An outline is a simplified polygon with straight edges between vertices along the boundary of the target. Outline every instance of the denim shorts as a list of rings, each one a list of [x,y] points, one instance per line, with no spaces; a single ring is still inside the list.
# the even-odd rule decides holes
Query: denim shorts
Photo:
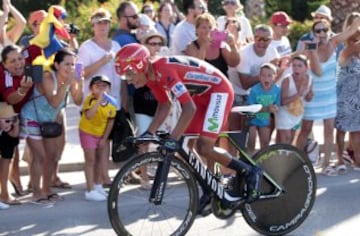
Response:
[[[41,133],[40,130],[40,125],[38,121],[36,121],[29,119],[21,119],[20,128],[20,135],[18,135],[22,138],[29,138],[38,140],[42,139]]]

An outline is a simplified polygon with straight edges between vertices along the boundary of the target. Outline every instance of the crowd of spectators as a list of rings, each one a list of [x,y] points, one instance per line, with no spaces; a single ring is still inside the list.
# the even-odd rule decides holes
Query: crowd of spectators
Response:
[[[157,103],[148,87],[136,89],[122,80],[115,68],[115,56],[122,46],[132,43],[140,43],[148,48],[152,57],[159,55],[185,55],[199,58],[213,65],[227,76],[233,87],[235,95],[234,106],[257,103],[263,104],[263,108],[250,123],[249,153],[256,152],[256,138],[260,139],[260,148],[270,145],[272,141],[296,145],[300,149],[306,150],[306,143],[311,136],[314,121],[322,119],[324,131],[323,159],[321,163],[322,173],[328,176],[346,173],[351,162],[353,170],[360,170],[360,105],[358,92],[360,85],[358,79],[360,72],[360,13],[355,12],[349,13],[342,31],[336,34],[331,29],[332,11],[324,4],[312,13],[313,21],[311,31],[299,39],[297,47],[294,51],[287,36],[292,22],[291,17],[284,11],[273,12],[267,24],[258,24],[252,29],[239,0],[223,0],[222,5],[225,12],[224,16],[212,15],[207,8],[207,2],[203,0],[183,0],[182,13],[173,0],[162,0],[157,8],[151,3],[144,3],[140,9],[131,1],[124,1],[119,4],[114,17],[104,8],[96,9],[89,18],[93,34],[90,38],[79,44],[76,38],[77,32],[62,19],[65,9],[59,6],[32,12],[27,22],[32,34],[21,37],[27,21],[9,0],[4,0],[0,17],[0,47],[1,51],[0,88],[0,210],[22,203],[11,196],[7,187],[8,181],[13,185],[17,197],[32,193],[32,204],[47,205],[63,199],[52,187],[71,188],[71,183],[62,182],[58,174],[58,167],[66,142],[66,130],[65,109],[70,97],[79,108],[79,135],[84,153],[84,169],[86,182],[85,199],[92,201],[105,201],[107,192],[103,189],[111,185],[108,167],[109,158],[114,150],[113,139],[123,131],[119,125],[124,116],[132,120],[138,135],[146,131],[156,110]],[[25,139],[24,158],[29,165],[30,179],[27,190],[23,189],[20,179],[18,143]],[[41,63],[41,55],[48,53],[49,45],[42,46],[41,38],[50,24],[55,28],[54,40],[59,41],[59,47]],[[57,137],[49,138],[42,135],[40,128],[41,123],[55,120],[62,125],[63,132]],[[172,129],[181,108],[174,98],[171,113],[162,127],[168,132]],[[230,131],[244,128],[244,119],[238,114],[231,114],[226,126]],[[134,175],[144,189],[149,189],[149,182],[144,169]],[[336,128],[337,162],[334,166],[330,161],[334,143],[334,132]],[[117,24],[117,30],[111,36],[110,29],[115,17]],[[349,146],[345,147],[344,137],[346,132],[350,133]],[[16,21],[10,29],[7,25],[9,15]],[[32,65],[42,65],[41,74],[35,74],[35,66],[28,67]],[[138,152],[146,152],[147,148],[143,147]],[[349,152],[344,156],[345,148]],[[275,139],[270,138],[275,133]]]

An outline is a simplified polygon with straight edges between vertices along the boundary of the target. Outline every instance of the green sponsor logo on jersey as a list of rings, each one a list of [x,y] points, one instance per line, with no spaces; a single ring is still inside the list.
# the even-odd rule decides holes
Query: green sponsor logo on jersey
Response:
[[[210,124],[210,126],[208,128],[209,131],[216,131],[219,126],[218,121],[216,118],[209,118],[208,121]]]

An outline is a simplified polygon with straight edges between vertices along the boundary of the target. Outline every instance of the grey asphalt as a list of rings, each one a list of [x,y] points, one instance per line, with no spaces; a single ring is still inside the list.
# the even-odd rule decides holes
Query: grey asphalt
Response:
[[[30,203],[30,195],[20,198],[23,204],[19,206],[12,206],[7,210],[0,210],[0,236],[7,235],[87,235],[91,236],[106,235],[115,235],[109,222],[106,207],[106,202],[89,202],[84,200],[85,178],[82,169],[83,158],[81,149],[78,142],[77,131],[78,112],[76,107],[70,105],[67,109],[68,125],[67,132],[68,140],[61,164],[61,178],[71,183],[73,188],[69,190],[56,190],[66,200],[57,202],[54,206],[46,208]],[[347,174],[334,177],[329,177],[318,174],[317,200],[307,220],[295,231],[290,234],[295,236],[324,235],[328,236],[337,235],[359,235],[360,230],[358,224],[360,220],[360,205],[358,201],[360,194],[360,172],[350,170]],[[246,236],[259,235],[246,224],[239,212],[233,217],[227,220],[220,220],[211,215],[207,217],[198,217],[187,235],[195,236],[206,235],[212,236],[225,235],[241,235]],[[22,181],[25,186],[29,179],[24,161],[21,165],[23,174]],[[119,167],[112,164],[110,173],[113,177]],[[13,191],[10,185],[9,190]]]

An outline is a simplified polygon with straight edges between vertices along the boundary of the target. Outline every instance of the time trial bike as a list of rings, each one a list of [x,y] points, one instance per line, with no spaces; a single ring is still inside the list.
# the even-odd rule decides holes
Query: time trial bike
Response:
[[[265,235],[284,235],[294,230],[302,224],[310,212],[314,203],[316,194],[316,177],[312,164],[304,152],[290,145],[284,144],[275,144],[261,150],[251,157],[246,152],[248,129],[240,131],[223,133],[219,136],[226,139],[238,150],[240,159],[252,165],[260,167],[264,170],[259,199],[251,203],[246,202],[246,190],[247,184],[244,176],[238,173],[234,179],[238,192],[237,196],[229,194],[229,188],[218,175],[211,172],[191,148],[190,143],[198,137],[197,135],[184,135],[181,140],[181,148],[176,154],[163,152],[159,150],[136,155],[123,166],[115,176],[108,198],[108,214],[114,231],[119,235],[132,235],[136,236],[147,235],[185,235],[193,223],[197,215],[199,204],[199,191],[210,192],[212,213],[217,217],[223,219],[231,217],[235,212],[240,211],[248,224],[256,231]],[[128,140],[134,144],[150,142],[160,146],[166,141],[166,135],[160,133],[152,137],[129,137]],[[142,189],[140,183],[134,182],[132,175],[144,166],[152,185],[150,190]],[[232,112],[249,113],[253,114],[261,109],[261,105],[233,107]]]

